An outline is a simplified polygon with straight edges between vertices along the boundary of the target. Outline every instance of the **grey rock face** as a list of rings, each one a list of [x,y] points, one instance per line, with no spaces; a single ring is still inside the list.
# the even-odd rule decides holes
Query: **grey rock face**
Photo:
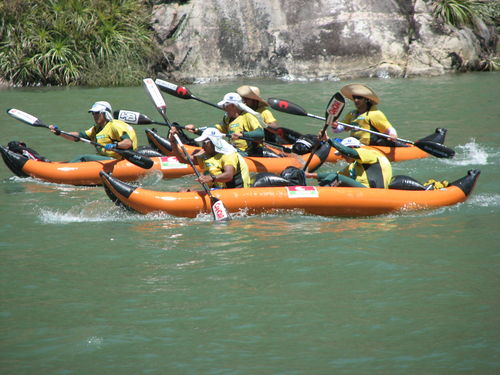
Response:
[[[240,77],[268,77],[290,79],[347,79],[359,77],[406,77],[424,75],[437,75],[478,65],[481,52],[481,43],[491,43],[493,37],[483,25],[482,41],[469,29],[459,29],[440,23],[433,18],[428,4],[423,0],[193,0],[185,4],[156,5],[154,9],[153,24],[163,54],[162,75],[180,81],[195,81],[229,79]]]

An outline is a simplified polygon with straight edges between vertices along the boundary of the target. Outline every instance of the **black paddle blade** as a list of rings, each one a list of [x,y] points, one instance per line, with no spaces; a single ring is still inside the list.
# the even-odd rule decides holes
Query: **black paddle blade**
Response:
[[[156,79],[155,81],[156,85],[160,88],[160,90],[177,97],[184,99],[192,99],[192,96],[189,90],[189,89],[184,86],[179,86],[169,82],[160,79]]]
[[[330,125],[337,120],[342,112],[345,105],[345,100],[343,96],[338,92],[333,95],[328,104],[325,112],[326,124]]]
[[[154,165],[154,161],[148,157],[129,150],[114,149],[113,152],[114,151],[120,154],[127,160],[133,164],[134,164],[144,169],[150,169]]]
[[[212,196],[210,197],[211,201],[212,207],[211,206],[213,216],[216,221],[227,221],[231,220],[229,213],[224,205],[222,201]]]
[[[153,122],[149,117],[139,112],[132,111],[126,110],[117,110],[119,111],[114,111],[114,118],[125,122],[129,124],[146,125],[152,124]]]
[[[273,98],[268,98],[268,103],[270,107],[276,110],[287,113],[295,115],[307,116],[307,113],[303,108],[296,104],[283,99]]]
[[[454,150],[443,145],[435,142],[427,141],[416,141],[414,144],[415,146],[432,155],[439,158],[452,158],[455,154]]]

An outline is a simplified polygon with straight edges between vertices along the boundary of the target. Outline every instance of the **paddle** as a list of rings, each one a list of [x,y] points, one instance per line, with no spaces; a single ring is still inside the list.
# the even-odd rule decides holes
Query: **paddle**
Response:
[[[208,187],[205,183],[199,182],[209,197],[210,197],[212,214],[213,214],[214,220],[219,221],[227,221],[231,219],[229,213],[225,207],[222,201],[217,198],[213,196]],[[183,152],[185,157],[189,163],[199,179],[201,176],[198,170],[195,166],[191,158],[177,134],[174,134],[175,139],[178,144],[181,148]]]
[[[195,96],[191,93],[187,87],[183,86],[179,86],[169,82],[160,79],[156,79],[155,82],[159,89],[169,94],[177,97],[183,99],[193,99],[211,106],[222,110],[224,109],[215,104],[202,99]]]
[[[454,150],[443,145],[442,144],[430,141],[415,141],[415,142],[399,138],[395,139],[404,143],[411,144],[436,157],[441,158],[452,158],[455,154]],[[279,111],[295,115],[305,116],[321,120],[325,120],[325,118],[308,113],[300,106],[286,100],[274,98],[269,98],[268,102],[271,107]],[[357,130],[372,133],[385,138],[391,138],[389,135],[351,125],[338,122],[342,125]]]
[[[199,98],[193,95],[187,87],[183,86],[179,86],[169,82],[160,79],[156,79],[155,82],[159,89],[169,94],[177,97],[183,99],[193,99],[209,105],[218,109],[223,110],[224,109],[215,104]],[[295,139],[300,138],[301,134],[291,129],[286,128],[282,127],[272,128],[272,131],[267,128],[263,129],[268,131],[273,134],[276,132],[279,136],[285,139]],[[270,144],[272,143],[265,141]]]
[[[319,139],[322,139],[328,127],[329,126],[338,119],[345,105],[345,101],[343,96],[338,92],[333,95],[328,104],[326,108],[325,114],[326,118],[324,126],[320,134]],[[306,163],[303,168],[303,171],[306,171],[308,166],[310,163],[314,154],[320,146],[320,142],[317,142],[315,146],[311,151],[310,155]]]
[[[157,122],[152,120],[146,115],[139,112],[132,111],[126,110],[118,110],[114,112],[114,117],[130,124],[139,125],[147,125],[154,124],[166,126],[174,126],[181,129],[185,129],[185,126],[180,125],[176,123],[169,124],[162,122]],[[293,153],[292,149],[286,146],[272,142],[267,141],[263,140],[262,142],[281,149],[286,153]],[[261,142],[254,139],[242,136],[240,139],[259,143]],[[200,132],[206,128],[199,128]],[[224,134],[227,137],[231,137],[225,134]]]
[[[155,163],[148,157],[140,154],[133,151],[129,150],[114,148],[113,151],[123,156],[125,159],[138,166],[145,169],[150,169]],[[7,110],[8,114],[16,119],[21,121],[31,126],[38,127],[42,127],[50,129],[50,127],[40,122],[39,119],[27,113],[14,108]],[[72,137],[77,140],[86,143],[94,145],[94,146],[104,148],[104,146],[98,143],[72,134],[64,131],[59,130],[59,134],[63,134]]]
[[[171,125],[166,115],[166,104],[154,81],[149,78],[143,80],[143,82],[147,92],[161,116],[162,116],[167,124]],[[229,214],[222,201],[213,196],[206,184],[200,182],[200,183],[207,194],[210,198],[211,204],[211,209],[215,221],[225,221],[230,220]],[[177,134],[174,134],[175,140],[182,150],[186,159],[189,163],[199,179],[201,176],[198,170],[195,166],[191,158]]]

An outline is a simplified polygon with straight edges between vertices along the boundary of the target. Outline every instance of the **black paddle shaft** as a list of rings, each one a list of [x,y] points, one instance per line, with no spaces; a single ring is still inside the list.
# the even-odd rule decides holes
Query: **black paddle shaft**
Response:
[[[118,153],[122,155],[125,159],[138,166],[145,169],[149,169],[155,164],[152,160],[146,156],[140,154],[133,151],[115,148],[113,151]],[[39,119],[24,112],[19,110],[13,109],[9,109],[7,112],[9,115],[31,126],[36,127],[43,127],[49,129],[51,127],[47,125],[40,122]],[[56,132],[57,135],[62,134],[74,138],[75,140],[94,145],[94,146],[104,148],[102,144],[89,140],[61,130],[57,129]]]

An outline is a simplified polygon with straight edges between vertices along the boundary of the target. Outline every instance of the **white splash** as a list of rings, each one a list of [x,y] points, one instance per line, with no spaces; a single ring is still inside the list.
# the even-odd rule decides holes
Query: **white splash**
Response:
[[[498,155],[498,151],[496,152],[493,151],[489,153],[487,149],[476,142],[475,139],[470,139],[472,140],[464,145],[460,145],[455,148],[456,153],[453,159],[443,159],[447,164],[460,166],[473,165],[488,165],[488,157],[493,157]]]
[[[479,194],[477,195],[473,195],[468,199],[467,203],[473,205],[473,206],[486,207],[496,207],[500,206],[500,195],[498,194]]]

